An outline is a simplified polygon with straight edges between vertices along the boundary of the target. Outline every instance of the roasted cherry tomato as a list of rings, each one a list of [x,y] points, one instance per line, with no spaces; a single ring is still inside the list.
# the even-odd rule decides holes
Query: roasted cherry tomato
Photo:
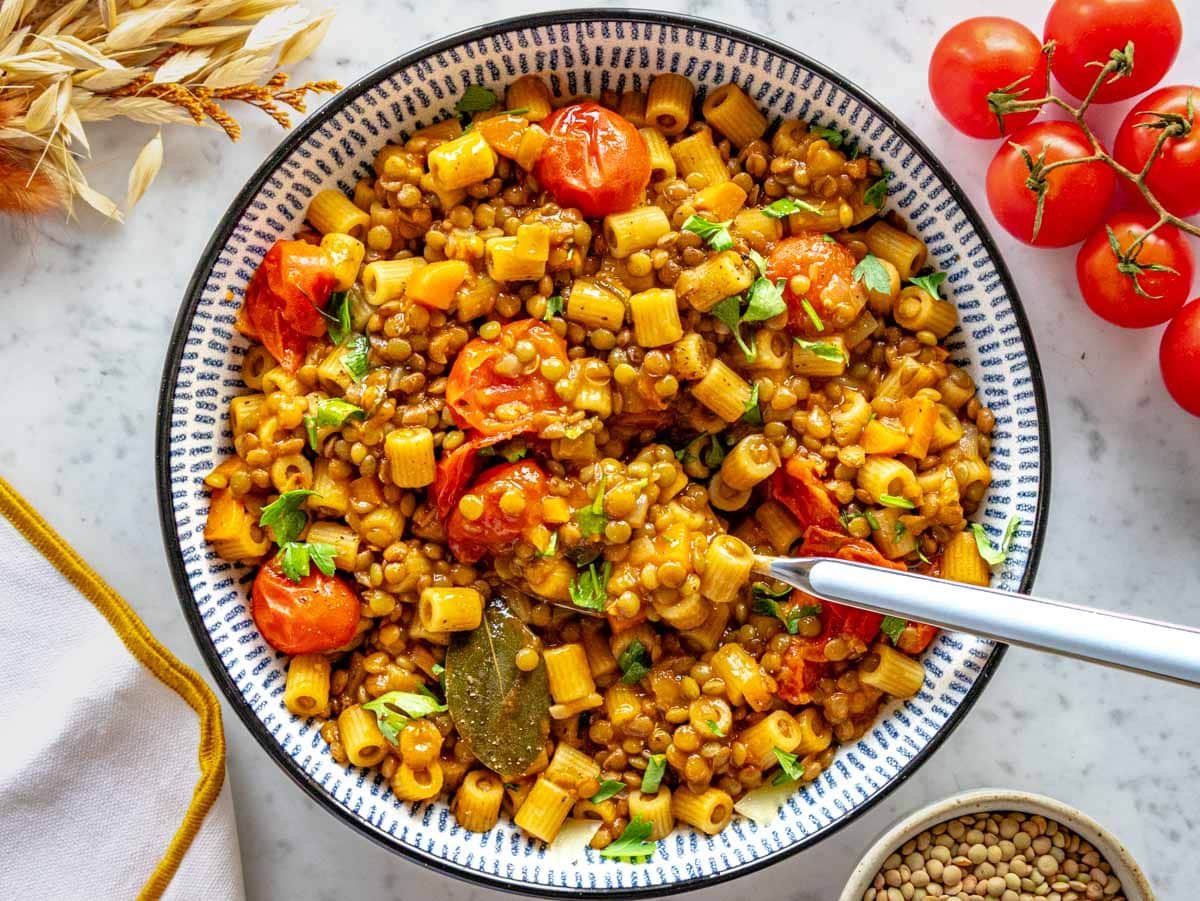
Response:
[[[1103,228],[1094,233],[1080,249],[1076,263],[1077,279],[1084,299],[1093,312],[1109,322],[1125,328],[1144,328],[1162,323],[1174,316],[1187,300],[1194,273],[1194,258],[1185,236],[1174,226],[1164,224],[1144,239],[1132,263],[1124,264],[1128,271],[1123,271],[1113,241],[1123,253],[1158,220],[1156,213],[1122,212],[1109,218]],[[1127,268],[1135,264],[1142,269]]]
[[[550,134],[534,166],[538,182],[549,191],[561,206],[578,208],[587,216],[596,218],[632,208],[643,196],[650,179],[650,157],[644,141],[633,124],[618,114],[590,100],[561,108],[539,124]]]
[[[849,644],[870,645],[878,634],[883,619],[881,615],[825,600],[797,591],[792,595],[792,603],[821,606],[822,633],[815,638],[793,638],[785,652],[781,670],[777,677],[780,697],[791,703],[805,703],[807,695],[825,671],[831,659],[825,652],[827,644],[836,637]],[[802,545],[794,552],[798,556],[825,556],[901,570],[907,569],[903,564],[885,559],[874,546],[865,540],[853,538],[831,528],[814,525],[807,528]]]
[[[1098,64],[1107,63],[1113,50],[1123,50],[1130,41],[1134,44],[1132,72],[1127,76],[1106,80],[1096,93],[1094,103],[1109,103],[1129,98],[1152,88],[1168,71],[1180,48],[1182,36],[1182,23],[1172,0],[1056,0],[1047,17],[1043,34],[1045,43],[1055,42],[1050,64],[1053,74],[1068,92],[1078,98],[1086,96],[1100,74]]]
[[[811,463],[802,457],[792,456],[788,461],[784,469],[775,472],[768,487],[771,496],[790,510],[804,528],[814,525],[834,529],[839,525],[839,507],[819,479]]]
[[[1020,149],[1025,149],[1034,163],[1035,174],[1044,151],[1044,164],[1092,155],[1092,147],[1083,130],[1073,122],[1054,121],[1035,123],[1021,130],[1003,144],[989,166],[987,174],[987,196],[994,215],[1003,227],[1024,243],[1047,247],[1067,246],[1083,240],[1100,225],[1115,189],[1116,179],[1113,169],[1101,162],[1080,163],[1053,169],[1042,177],[1045,185],[1042,219],[1036,237],[1033,233],[1039,195],[1027,183],[1034,176]]]
[[[435,509],[443,522],[450,514],[476,473],[479,451],[510,438],[507,434],[483,437],[477,436],[470,438],[438,460],[435,470],[435,479],[429,493]]]
[[[1031,122],[1038,115],[1036,110],[1011,114],[1003,116],[1003,132],[998,118],[989,107],[988,94],[1012,87],[1011,93],[1019,99],[1039,97],[1046,84],[1046,56],[1036,35],[1023,24],[1007,18],[986,16],[966,20],[952,27],[939,41],[931,58],[928,76],[929,89],[938,111],[959,131],[976,138],[992,138],[1017,130]]]
[[[359,600],[353,589],[339,577],[325,575],[314,568],[309,575],[297,583],[287,578],[273,560],[260,568],[253,584],[251,614],[263,638],[275,649],[290,655],[331,651],[347,644],[355,635],[360,616]]]
[[[1168,326],[1163,335],[1160,347],[1160,366],[1164,382],[1173,399],[1185,410],[1195,416],[1200,416],[1200,299],[1195,299],[1185,305]]]
[[[1159,202],[1176,216],[1185,217],[1200,212],[1200,121],[1196,120],[1195,111],[1200,105],[1200,86],[1172,86],[1158,89],[1137,101],[1120,126],[1115,140],[1114,153],[1116,160],[1132,171],[1140,172],[1149,158],[1162,131],[1162,127],[1150,127],[1169,123],[1185,132],[1167,138],[1146,177],[1146,184]]]
[[[273,245],[257,268],[247,288],[238,326],[251,337],[256,337],[288,372],[295,372],[304,360],[309,340],[325,334],[326,326],[322,313],[336,283],[332,260],[323,248],[303,241],[280,240]]]
[[[568,363],[566,343],[547,325],[531,318],[504,325],[497,340],[473,339],[457,354],[447,382],[445,397],[452,414],[461,427],[474,429],[486,436],[511,437],[524,432],[537,431],[565,415],[567,408],[555,391],[553,381],[544,375],[546,361],[555,361],[565,373]]]
[[[793,331],[812,336],[820,335],[804,306],[804,300],[808,301],[826,329],[838,329],[846,327],[857,317],[865,303],[865,295],[853,275],[856,262],[852,254],[839,242],[828,240],[822,235],[814,232],[806,232],[784,239],[776,244],[767,261],[767,277],[773,280],[785,279],[784,297],[789,309],[789,326]],[[792,280],[795,275],[809,280],[807,290],[797,294]]]
[[[447,522],[447,542],[452,552],[463,562],[474,563],[486,555],[507,550],[529,528],[541,522],[541,506],[548,492],[548,476],[536,463],[527,460],[488,469],[463,495],[463,500],[470,499],[478,515],[470,517],[464,514],[462,501],[456,505]]]

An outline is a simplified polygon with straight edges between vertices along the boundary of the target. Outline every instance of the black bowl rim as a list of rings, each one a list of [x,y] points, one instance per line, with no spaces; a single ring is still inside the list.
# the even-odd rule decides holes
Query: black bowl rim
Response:
[[[721,22],[683,14],[635,9],[609,9],[592,7],[510,17],[467,29],[424,45],[377,68],[343,90],[302,122],[256,171],[229,206],[214,231],[188,285],[171,336],[160,387],[155,452],[160,523],[176,592],[193,635],[208,667],[229,702],[254,737],[279,767],[321,806],[375,842],[423,866],[486,887],[538,897],[655,897],[707,887],[749,874],[794,855],[833,834],[876,805],[906,780],[939,748],[973,706],[994,673],[1008,646],[999,643],[967,694],[936,735],[892,780],[848,814],[799,842],[723,872],[672,883],[616,890],[601,888],[587,889],[534,885],[472,870],[402,843],[358,817],[339,804],[286,753],[255,714],[221,662],[196,607],[175,526],[171,495],[169,451],[173,395],[187,335],[211,268],[248,203],[280,165],[308,137],[355,98],[396,72],[439,52],[520,28],[573,23],[616,21],[695,28],[761,48],[812,71],[873,108],[874,112],[908,143],[950,192],[979,236],[997,270],[1012,305],[1029,363],[1038,417],[1039,449],[1039,495],[1028,559],[1019,590],[1030,591],[1041,558],[1050,498],[1050,437],[1044,381],[1032,333],[1013,279],[989,231],[961,187],[925,144],[882,103],[843,76],[804,54],[773,40]]]

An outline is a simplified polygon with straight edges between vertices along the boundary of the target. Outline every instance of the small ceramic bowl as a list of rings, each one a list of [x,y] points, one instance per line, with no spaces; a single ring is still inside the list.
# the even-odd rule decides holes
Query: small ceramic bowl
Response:
[[[851,875],[838,901],[861,901],[886,859],[905,843],[931,827],[963,815],[1010,811],[1043,816],[1069,829],[1091,844],[1110,865],[1128,901],[1154,901],[1155,895],[1144,873],[1122,842],[1097,822],[1070,805],[1046,796],[1009,789],[983,788],[956,794],[927,806],[906,817],[884,833],[869,849]]]

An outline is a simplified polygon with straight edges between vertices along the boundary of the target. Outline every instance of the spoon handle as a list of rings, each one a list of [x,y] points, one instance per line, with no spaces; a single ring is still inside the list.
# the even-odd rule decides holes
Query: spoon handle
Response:
[[[821,598],[1037,650],[1046,651],[1200,687],[1200,630],[1193,628],[1016,593],[975,586],[836,559],[758,557],[756,570]]]

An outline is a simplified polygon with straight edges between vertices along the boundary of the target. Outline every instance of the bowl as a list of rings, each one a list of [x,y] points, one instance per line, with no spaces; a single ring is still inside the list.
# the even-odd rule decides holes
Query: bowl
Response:
[[[658,12],[578,10],[504,20],[444,39],[392,61],[339,94],[297,128],[255,173],[217,226],[183,299],[164,367],[157,433],[157,481],[162,527],[178,595],[202,654],[232,706],[268,754],[319,804],[366,836],[418,862],[481,883],[531,894],[665,894],[746,874],[812,846],[876,803],[928,758],[975,702],[1003,654],[1003,647],[977,637],[944,633],[925,654],[926,682],[918,697],[891,704],[863,739],[841,749],[832,767],[790,799],[768,827],[740,820],[716,837],[680,831],[661,843],[651,863],[639,867],[603,859],[589,849],[539,845],[505,820],[486,836],[459,829],[445,804],[401,804],[378,774],[341,766],[331,759],[317,723],[292,717],[282,705],[286,663],[257,635],[246,602],[252,570],[217,559],[201,535],[208,502],[201,478],[228,452],[232,439],[223,414],[231,397],[241,392],[240,360],[248,343],[232,327],[243,290],[259,259],[277,238],[291,236],[301,224],[308,199],[323,187],[348,191],[384,142],[445,116],[468,83],[500,86],[524,71],[551,72],[552,90],[561,95],[645,87],[649,77],[664,70],[683,73],[704,89],[733,79],[775,117],[801,117],[846,130],[891,171],[890,203],[928,243],[932,263],[950,275],[945,291],[959,307],[961,323],[947,341],[953,358],[971,369],[996,417],[992,456],[995,477],[979,516],[999,531],[1014,514],[1024,519],[1011,553],[993,581],[1002,589],[1029,590],[1044,535],[1049,473],[1049,440],[1042,380],[1032,339],[1014,287],[992,240],[960,188],[924,145],[882,105],[822,65],[778,43],[722,24]]]
[[[852,873],[838,901],[861,901],[885,860],[906,842],[933,826],[958,816],[981,813],[1014,811],[1031,815],[1040,815],[1070,829],[1092,845],[1110,865],[1128,901],[1154,901],[1155,895],[1146,877],[1126,847],[1112,834],[1094,820],[1070,805],[1046,796],[1011,789],[983,788],[959,793],[931,804],[906,817],[877,839]]]

